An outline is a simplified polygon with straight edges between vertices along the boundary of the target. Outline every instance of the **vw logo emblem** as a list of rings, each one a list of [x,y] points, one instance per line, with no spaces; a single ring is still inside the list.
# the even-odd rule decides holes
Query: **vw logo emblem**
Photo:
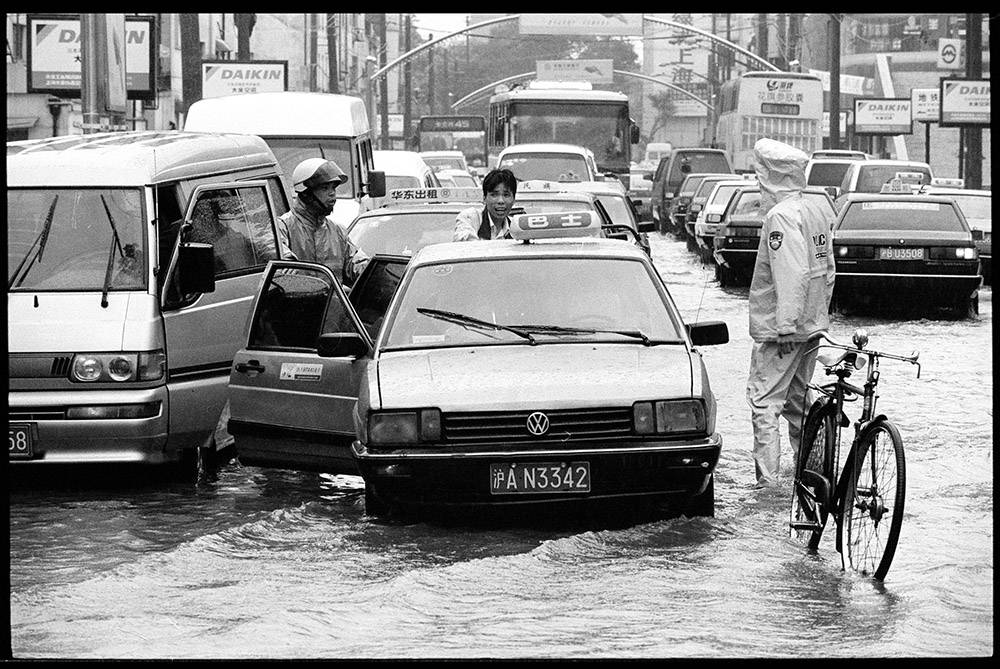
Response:
[[[527,419],[527,428],[530,433],[536,436],[544,435],[548,430],[550,425],[548,417],[544,413],[536,411],[530,414]]]

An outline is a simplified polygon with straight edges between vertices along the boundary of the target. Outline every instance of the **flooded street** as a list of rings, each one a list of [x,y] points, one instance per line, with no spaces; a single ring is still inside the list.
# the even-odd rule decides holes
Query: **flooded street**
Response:
[[[922,368],[888,360],[882,364],[879,407],[902,431],[907,457],[906,511],[896,556],[884,585],[842,571],[831,522],[815,555],[787,535],[791,456],[784,431],[782,465],[787,485],[775,490],[754,491],[751,419],[744,394],[751,347],[747,326],[747,288],[719,288],[710,265],[702,265],[680,240],[651,235],[653,258],[687,322],[723,319],[729,326],[730,343],[702,349],[719,406],[717,426],[724,443],[716,474],[716,516],[591,528],[585,524],[459,525],[373,521],[365,516],[361,478],[248,467],[233,462],[199,483],[149,477],[130,471],[96,478],[82,469],[60,480],[15,480],[9,495],[11,649],[15,658],[346,658],[421,657],[556,658],[906,656],[985,656],[994,654],[993,565],[993,425],[992,292],[988,286],[980,293],[980,315],[973,320],[885,319],[869,316],[834,317],[830,335],[846,342],[856,327],[868,328],[872,348],[903,354],[919,349]]]

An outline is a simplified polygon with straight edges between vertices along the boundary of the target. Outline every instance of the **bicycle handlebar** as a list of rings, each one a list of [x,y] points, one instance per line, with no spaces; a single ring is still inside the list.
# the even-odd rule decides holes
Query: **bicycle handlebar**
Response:
[[[859,348],[855,346],[842,343],[833,339],[826,333],[819,333],[810,339],[810,341],[826,340],[826,344],[821,343],[817,344],[816,348],[827,346],[833,347],[870,356],[887,358],[906,362],[917,365],[917,378],[919,378],[921,366],[918,361],[919,355],[919,351],[915,350],[908,356],[903,356],[867,349]]]

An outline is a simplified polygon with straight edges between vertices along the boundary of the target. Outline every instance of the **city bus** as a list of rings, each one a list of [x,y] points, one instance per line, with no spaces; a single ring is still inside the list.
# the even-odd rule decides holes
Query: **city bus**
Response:
[[[809,155],[813,151],[822,148],[822,125],[824,106],[824,94],[821,80],[816,76],[809,74],[782,72],[746,72],[735,79],[724,83],[721,88],[714,146],[728,151],[734,170],[753,170],[753,146],[758,139],[766,137],[797,147]]]
[[[495,166],[497,156],[502,149],[512,144],[535,143],[562,143],[579,145],[592,150],[599,171],[627,178],[631,160],[631,145],[639,141],[639,129],[629,115],[629,98],[623,93],[593,89],[589,82],[550,82],[532,81],[527,86],[498,91],[490,98],[488,140],[490,166]]]
[[[417,139],[417,152],[459,150],[464,154],[468,166],[479,171],[487,166],[486,119],[482,116],[466,115],[454,115],[450,116],[421,116],[418,122]]]

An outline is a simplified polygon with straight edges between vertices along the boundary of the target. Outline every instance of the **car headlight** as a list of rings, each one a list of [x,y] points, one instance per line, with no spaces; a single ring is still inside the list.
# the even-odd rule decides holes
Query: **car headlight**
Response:
[[[439,409],[432,408],[407,411],[371,412],[368,418],[368,439],[370,444],[408,444],[441,440],[441,413]]]
[[[650,402],[638,402],[633,405],[633,424],[637,434],[661,434],[704,433],[707,429],[705,406],[700,399],[688,399],[686,400],[669,400]]]
[[[706,216],[706,222],[711,223],[720,223],[722,220],[722,215],[716,214],[711,214]]]
[[[70,367],[70,380],[85,383],[104,381],[110,382],[151,381],[163,378],[166,366],[165,352],[161,349],[152,351],[111,353],[76,353]]]

